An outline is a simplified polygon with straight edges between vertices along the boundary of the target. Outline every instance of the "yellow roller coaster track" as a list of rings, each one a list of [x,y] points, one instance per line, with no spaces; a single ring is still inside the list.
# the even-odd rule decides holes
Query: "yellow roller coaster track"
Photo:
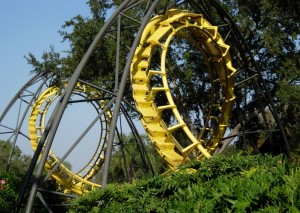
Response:
[[[189,156],[193,156],[199,159],[203,156],[209,158],[216,149],[227,128],[235,97],[233,91],[234,84],[233,77],[236,71],[232,66],[229,54],[229,48],[219,34],[217,26],[213,26],[200,15],[176,9],[172,9],[161,15],[155,16],[149,23],[144,30],[140,43],[135,53],[131,68],[131,80],[133,91],[133,95],[137,108],[141,114],[141,121],[150,139],[161,156],[167,163],[170,169],[174,170],[190,158]],[[182,37],[193,43],[202,54],[206,60],[213,88],[220,88],[219,90],[213,89],[211,93],[211,101],[204,126],[199,138],[193,135],[185,122],[182,118],[173,100],[167,77],[168,72],[166,68],[166,58],[168,49],[174,36]],[[155,49],[160,49],[161,55],[160,70],[154,70],[151,66],[151,57]],[[162,116],[163,110],[171,110],[177,121],[172,125],[167,126]],[[184,146],[181,142],[174,137],[173,132],[177,130],[181,128],[188,139],[188,145]],[[157,92],[165,93],[168,103],[162,106],[157,106],[155,99]],[[162,79],[162,86],[152,86],[150,82],[154,77]],[[208,142],[204,137],[208,132],[211,137]],[[217,123],[216,128],[212,128],[212,123]]]
[[[94,183],[90,180],[100,169],[104,161],[106,145],[106,139],[108,132],[107,124],[109,125],[111,118],[111,114],[110,110],[106,110],[103,114],[102,118],[100,118],[100,136],[98,144],[93,155],[84,167],[79,171],[76,174],[71,171],[62,164],[54,172],[51,176],[60,184],[65,191],[75,193],[80,195],[89,191],[100,187],[100,185]],[[49,87],[40,95],[37,101],[33,105],[29,120],[29,132],[30,140],[33,150],[35,151],[45,128],[46,116],[50,106],[61,94],[61,89],[57,87]],[[84,98],[92,99],[94,100],[103,98],[103,94],[91,87],[82,83],[77,83],[73,93]],[[46,171],[50,172],[55,165],[59,162],[59,160],[52,151],[50,151],[45,166]],[[99,114],[106,105],[106,102],[102,99],[97,101],[93,101],[93,104]]]
[[[133,90],[133,96],[137,108],[141,114],[141,121],[150,139],[160,155],[166,162],[172,171],[192,157],[198,159],[211,157],[224,135],[228,124],[235,98],[233,90],[234,86],[233,76],[236,71],[232,66],[229,54],[229,47],[218,33],[218,27],[212,25],[199,14],[191,13],[187,11],[172,9],[161,15],[155,16],[148,24],[145,29],[131,65],[131,82]],[[167,77],[166,58],[168,50],[174,36],[182,37],[194,45],[201,53],[206,61],[212,87],[209,107],[205,116],[204,126],[198,137],[192,134],[186,123],[182,118],[172,97],[172,91],[169,86]],[[75,174],[62,165],[51,175],[67,191],[80,195],[101,186],[89,180],[100,170],[105,154],[107,127],[111,118],[111,113],[108,109],[103,120],[101,141],[90,161],[81,171]],[[32,146],[35,151],[45,127],[46,114],[51,104],[60,95],[61,91],[58,87],[50,87],[43,92],[33,106],[29,121],[29,133]],[[101,92],[79,82],[73,92],[92,99],[98,99],[103,97]],[[151,55],[158,49],[161,54],[160,69],[152,69],[151,64]],[[50,151],[45,167],[48,172],[59,162],[58,158]],[[171,125],[167,125],[162,116],[165,110],[171,110],[174,121]],[[168,103],[164,105],[157,105],[155,97],[159,93],[164,93]],[[186,138],[183,143],[173,133],[179,130],[184,133]],[[151,82],[153,78],[162,80],[161,86],[152,86]],[[100,110],[107,104],[102,100],[95,103]]]

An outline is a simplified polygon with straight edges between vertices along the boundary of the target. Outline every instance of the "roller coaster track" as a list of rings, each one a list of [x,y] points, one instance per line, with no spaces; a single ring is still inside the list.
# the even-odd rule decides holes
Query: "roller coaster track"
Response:
[[[232,66],[229,54],[229,46],[225,44],[218,32],[217,27],[212,25],[204,19],[202,15],[179,10],[171,10],[162,15],[156,16],[149,22],[144,31],[139,45],[135,54],[131,69],[131,79],[133,91],[133,95],[137,108],[141,113],[141,120],[148,135],[154,145],[161,156],[168,164],[173,169],[182,164],[189,158],[188,155],[194,152],[198,159],[203,156],[209,158],[216,148],[224,134],[227,127],[235,97],[233,93],[234,82],[233,77],[236,70]],[[195,44],[198,50],[205,54],[206,61],[209,65],[211,78],[211,83],[213,86],[211,97],[211,102],[204,128],[198,139],[194,136],[181,116],[173,100],[171,91],[169,87],[167,78],[166,57],[168,49],[173,37],[178,35],[184,37]],[[161,48],[161,63],[160,70],[152,70],[150,65],[152,52],[157,48]],[[189,145],[184,147],[180,143],[171,133],[181,128],[189,140]],[[162,117],[162,112],[167,109],[171,109],[177,121],[171,126],[167,126]],[[168,101],[166,105],[158,106],[155,102],[155,95],[159,92],[164,92]],[[162,81],[162,86],[151,86],[151,80],[154,76]],[[204,132],[209,132],[211,136],[209,143],[203,138]],[[217,128],[209,126],[213,119],[217,124]],[[225,97],[219,98],[219,92]],[[212,113],[218,111],[217,116]],[[221,91],[216,90],[220,86]]]
[[[200,15],[180,10],[173,9],[153,18],[146,27],[143,33],[140,44],[136,50],[131,69],[131,78],[133,94],[137,109],[141,114],[141,120],[148,135],[158,152],[172,170],[183,164],[190,159],[189,155],[193,154],[198,159],[204,157],[209,158],[214,152],[225,132],[231,112],[235,97],[233,93],[234,82],[233,78],[235,71],[231,64],[229,49],[217,31],[217,27],[213,26]],[[198,139],[193,135],[177,109],[172,97],[167,78],[166,59],[167,51],[173,37],[179,35],[194,43],[199,51],[205,54],[205,59],[209,65],[212,85],[210,107],[202,133]],[[104,118],[100,119],[101,125],[101,134],[98,146],[90,161],[76,175],[61,163],[51,175],[65,191],[75,193],[80,195],[102,186],[89,181],[99,170],[102,166],[104,161],[108,128],[112,116],[109,109],[103,113]],[[32,106],[32,111],[29,120],[29,136],[34,152],[45,129],[46,117],[49,108],[62,92],[59,87],[49,87],[39,97]],[[106,104],[101,93],[89,86],[78,82],[72,93],[94,100],[102,100],[95,102],[96,108],[102,110]],[[162,49],[161,54],[161,70],[150,70],[152,52],[158,47]],[[50,149],[44,169],[50,173],[59,160]],[[171,126],[167,126],[162,117],[163,110],[171,109],[177,122]],[[171,134],[181,128],[188,138],[189,144],[185,147]],[[155,95],[159,92],[164,92],[168,100],[168,105],[157,106],[155,102]],[[150,83],[154,75],[162,80],[162,86],[153,88]],[[210,127],[211,119],[216,123],[217,128]],[[211,138],[203,138],[205,131],[210,134]],[[219,98],[219,93],[223,94],[223,98]]]
[[[105,152],[107,139],[108,127],[111,117],[111,113],[109,108],[102,112],[107,103],[103,99],[103,95],[100,91],[82,83],[78,82],[73,92],[73,95],[81,96],[85,99],[97,100],[98,101],[93,101],[96,111],[103,115],[99,116],[100,128],[100,139],[93,155],[87,164],[75,174],[72,172],[62,164],[58,164],[60,161],[50,149],[45,166],[45,170],[50,173],[57,164],[57,166],[51,175],[65,190],[65,192],[72,192],[80,195],[89,191],[100,187],[100,185],[90,181],[90,180],[100,169],[104,161]],[[41,138],[45,128],[46,118],[48,110],[51,105],[60,95],[62,89],[58,87],[53,86],[46,89],[33,104],[31,113],[29,119],[29,135],[31,144],[34,151],[35,151]]]
[[[41,180],[42,173],[45,169],[48,173],[44,181],[52,177],[66,193],[82,195],[91,190],[106,186],[115,131],[119,134],[116,125],[119,114],[124,108],[121,103],[123,101],[138,112],[142,124],[150,140],[171,171],[175,170],[188,161],[195,159],[210,158],[221,144],[230,123],[233,107],[245,117],[238,118],[242,125],[242,141],[246,138],[245,128],[246,116],[252,113],[243,109],[247,104],[247,91],[257,94],[255,98],[259,109],[264,114],[264,108],[269,106],[285,140],[285,134],[281,126],[276,110],[255,60],[241,34],[231,19],[221,6],[215,0],[205,1],[193,1],[195,0],[161,2],[157,0],[148,2],[131,0],[124,0],[102,27],[71,77],[62,87],[50,86],[49,82],[52,77],[49,73],[42,73],[34,77],[20,90],[0,116],[0,127],[6,129],[1,134],[7,133],[11,134],[8,140],[12,139],[14,147],[20,134],[30,141],[32,147],[35,152],[28,170],[25,181],[18,199],[15,212],[18,212],[25,198],[25,193],[38,161],[35,178]],[[190,129],[190,125],[184,118],[174,98],[174,86],[169,77],[171,72],[168,54],[178,38],[182,39],[201,54],[206,65],[205,71],[209,77],[210,85],[208,91],[210,99],[206,109],[203,113],[203,125],[198,127],[201,131],[196,133]],[[97,114],[97,118],[93,121],[100,124],[98,144],[89,161],[76,173],[68,169],[63,162],[73,147],[61,158],[57,157],[51,148],[57,129],[64,112],[70,102],[70,96],[79,96],[84,101],[91,103]],[[113,24],[118,19],[118,27],[115,38],[120,47],[121,17],[140,24],[139,30],[133,34],[135,38],[125,61],[121,80],[118,80],[119,70],[116,71],[115,80],[116,86],[114,92],[110,92],[89,83],[81,81],[79,77],[85,65],[101,39],[106,39],[105,35],[112,29]],[[5,117],[18,99],[27,105],[21,118],[17,123],[15,128],[5,124]],[[39,181],[33,184],[25,212],[30,212],[39,187]],[[129,75],[135,107],[130,105],[123,97]],[[124,13],[135,7],[144,10],[144,15],[135,20]],[[129,115],[126,118],[135,138],[140,137]],[[93,182],[93,178],[99,170],[103,170],[102,184]],[[29,110],[28,134],[21,128]],[[27,93],[34,83],[43,80],[36,91]],[[171,118],[171,122],[166,120],[166,112]],[[154,10],[159,6],[164,9],[158,12]],[[235,56],[235,63],[232,62],[230,55]],[[116,55],[116,68],[120,60]],[[13,148],[10,155],[9,166],[13,152]],[[160,64],[155,64],[158,56]],[[54,111],[49,110],[55,104]],[[121,50],[117,45],[117,53]],[[80,142],[79,138],[73,146]],[[165,97],[162,102],[161,97]]]

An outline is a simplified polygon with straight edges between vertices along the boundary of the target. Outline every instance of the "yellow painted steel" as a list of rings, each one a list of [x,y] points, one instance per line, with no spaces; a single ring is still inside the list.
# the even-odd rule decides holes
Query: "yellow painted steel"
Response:
[[[61,164],[51,177],[55,179],[60,186],[64,189],[66,193],[74,193],[80,195],[100,187],[101,186],[90,181],[93,176],[99,171],[104,161],[105,152],[104,148],[106,147],[106,136],[108,132],[106,125],[109,125],[112,116],[110,110],[104,111],[104,119],[101,124],[100,137],[101,137],[93,155],[89,161],[80,171],[75,174],[63,165]],[[61,89],[57,87],[49,87],[42,93],[34,104],[29,119],[29,135],[31,144],[34,151],[35,151],[45,128],[46,116],[50,106],[61,93]],[[72,94],[76,94],[86,98],[95,99],[100,99],[104,97],[101,92],[87,85],[78,82]],[[50,149],[50,151],[45,166],[45,170],[49,172],[59,161],[59,160]],[[95,106],[100,112],[105,107],[106,103],[103,99],[98,101],[94,101]]]
[[[227,128],[235,97],[233,90],[234,86],[233,76],[236,71],[232,66],[229,54],[229,47],[218,33],[218,27],[212,25],[199,14],[191,13],[187,11],[172,9],[161,15],[155,16],[145,28],[139,45],[135,53],[131,66],[131,81],[135,103],[137,108],[141,114],[141,121],[151,141],[160,155],[166,162],[172,171],[193,157],[199,160],[203,157],[210,158],[217,147]],[[172,98],[171,90],[168,83],[168,71],[166,67],[166,54],[174,36],[182,37],[193,44],[202,54],[206,61],[211,81],[211,102],[206,114],[203,128],[198,137],[192,134],[186,123],[182,118]],[[101,187],[90,180],[100,169],[104,160],[105,152],[99,151],[99,145],[90,161],[81,171],[75,174],[61,164],[52,176],[66,191],[81,195],[91,190]],[[56,98],[60,96],[61,90],[57,87],[49,87],[39,97],[33,106],[29,121],[29,135],[33,150],[36,150],[39,140],[43,133],[45,126],[47,111]],[[74,93],[83,94],[92,99],[103,98],[102,93],[83,83],[77,83]],[[159,49],[161,54],[160,69],[155,71],[150,65],[153,51]],[[59,161],[51,150],[45,166],[46,171],[50,171]],[[176,122],[168,126],[162,116],[165,110],[171,111]],[[166,95],[168,104],[157,107],[155,99],[158,93]],[[180,129],[189,140],[181,141],[172,134]],[[153,77],[158,77],[163,83],[159,86],[153,86],[149,83]],[[106,110],[104,123],[109,124],[111,117],[111,112]],[[102,110],[106,103],[102,100],[97,102],[98,108]],[[106,134],[101,143],[106,143]],[[216,123],[216,127],[212,127],[212,123]],[[105,133],[109,131],[104,128]],[[206,135],[210,135],[209,139]]]
[[[232,66],[229,54],[229,47],[218,33],[218,27],[212,25],[203,18],[201,14],[196,14],[181,10],[173,9],[162,15],[155,16],[148,24],[144,30],[138,47],[136,50],[131,66],[131,81],[135,103],[137,108],[141,114],[141,121],[151,141],[154,145],[160,155],[167,163],[170,168],[174,170],[188,160],[190,154],[199,159],[203,157],[209,158],[216,149],[227,128],[235,97],[233,90],[234,86],[234,81],[233,76],[236,71]],[[179,113],[176,105],[173,100],[167,77],[168,71],[166,68],[166,57],[168,49],[174,36],[183,37],[196,46],[202,54],[206,60],[211,78],[211,84],[213,88],[218,83],[220,89],[216,92],[223,94],[219,101],[213,100],[217,97],[212,89],[211,100],[203,130],[198,138],[192,134],[187,125]],[[160,70],[154,70],[150,66],[152,53],[158,49],[161,53]],[[167,126],[162,116],[163,110],[171,110],[177,121],[173,126]],[[180,128],[189,140],[189,144],[184,146],[182,142],[177,140],[172,133]],[[164,93],[168,100],[168,104],[161,106],[157,106],[155,102],[157,92]],[[163,80],[161,86],[151,86],[150,82],[153,75]],[[205,141],[204,135],[208,133],[212,136],[209,141]],[[217,128],[213,128],[211,124],[213,122],[217,124]],[[217,116],[212,113],[216,110],[218,111]]]

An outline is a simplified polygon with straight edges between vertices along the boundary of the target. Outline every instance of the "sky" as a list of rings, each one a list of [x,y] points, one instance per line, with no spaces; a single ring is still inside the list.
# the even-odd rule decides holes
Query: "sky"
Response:
[[[1,2],[0,13],[0,24],[1,28],[0,35],[0,92],[0,114],[19,89],[33,76],[30,72],[33,68],[26,63],[26,59],[23,57],[31,53],[39,59],[44,51],[49,51],[50,46],[54,46],[55,51],[62,53],[63,50],[68,50],[68,43],[62,43],[62,39],[58,32],[66,21],[77,15],[81,15],[86,17],[90,14],[88,6],[84,0],[53,0],[49,1],[37,0],[7,0]],[[80,122],[80,120],[74,121],[72,114],[78,114],[82,109],[75,108],[69,117],[67,115],[63,122],[68,122],[72,124]],[[23,144],[17,144],[25,154],[32,154],[31,146],[27,143],[24,149]],[[79,149],[78,153],[88,150],[87,145]],[[60,145],[54,149],[62,149]],[[64,134],[62,131],[58,134]],[[65,151],[57,150],[63,153]],[[70,135],[71,133],[66,133]],[[77,157],[75,153],[75,158]]]
[[[79,14],[85,16],[89,16],[89,9],[84,0],[53,0],[49,1],[35,0],[28,0],[24,1],[18,0],[1,1],[0,14],[0,24],[1,28],[0,35],[0,71],[1,75],[0,88],[2,92],[0,94],[0,111],[2,111],[6,104],[24,83],[32,77],[30,74],[32,67],[28,65],[24,57],[30,52],[39,58],[42,54],[44,52],[49,50],[51,45],[53,45],[56,51],[68,50],[68,44],[62,43],[62,39],[58,32],[58,31],[65,21]]]
[[[24,57],[30,53],[40,58],[43,52],[48,51],[53,44],[56,51],[61,52],[68,49],[69,43],[62,43],[62,39],[58,32],[61,28],[64,22],[79,14],[85,17],[90,15],[89,8],[85,0],[53,0],[49,1],[35,0],[29,0],[25,1],[17,0],[9,0],[1,2],[0,13],[0,24],[1,28],[0,35],[0,71],[1,75],[0,80],[0,109],[0,114],[9,102],[20,88],[33,76],[30,72],[32,68],[26,61]],[[24,154],[31,154],[33,153],[29,144],[20,140],[16,143],[22,150]],[[54,149],[62,149],[60,146]]]

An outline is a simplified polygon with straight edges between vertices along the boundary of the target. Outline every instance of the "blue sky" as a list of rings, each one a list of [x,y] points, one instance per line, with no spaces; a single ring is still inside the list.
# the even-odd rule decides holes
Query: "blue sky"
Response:
[[[85,16],[89,16],[89,9],[84,0],[53,0],[49,1],[33,0],[28,0],[24,1],[18,0],[1,1],[0,14],[0,24],[1,28],[0,39],[0,71],[1,75],[0,88],[0,113],[5,106],[17,91],[30,77],[31,66],[26,63],[24,56],[30,52],[34,54],[35,56],[40,57],[44,51],[49,51],[50,45],[54,45],[55,50],[60,51],[68,49],[68,44],[63,44],[58,31],[64,22],[65,21],[79,14]]]
[[[0,88],[0,113],[2,112],[10,100],[16,93],[32,76],[29,72],[33,69],[25,60],[24,56],[31,52],[38,58],[53,45],[56,51],[60,52],[68,49],[68,43],[63,43],[58,31],[65,21],[79,14],[86,17],[90,14],[88,6],[85,1],[63,0],[53,0],[49,1],[33,0],[22,1],[20,0],[10,0],[1,2],[0,13],[0,24],[1,28],[0,35],[0,71],[1,75]],[[17,144],[25,154],[33,154],[29,142],[20,140]],[[56,149],[62,149],[60,146]],[[75,161],[71,164],[77,164]]]
[[[26,61],[24,57],[30,52],[39,59],[44,51],[49,51],[50,46],[54,46],[55,51],[61,52],[68,49],[68,43],[62,43],[62,39],[58,32],[65,21],[79,14],[85,17],[90,15],[88,4],[83,0],[53,0],[49,1],[35,0],[29,0],[25,1],[17,0],[2,1],[0,9],[0,24],[1,28],[0,35],[0,72],[1,76],[0,85],[0,114],[9,102],[20,88],[33,76],[30,72],[32,68]],[[70,147],[71,141],[68,145],[69,137],[81,131],[76,129],[82,125],[82,120],[76,116],[76,122],[73,117],[81,111],[89,111],[81,108],[75,108],[75,111],[65,113],[63,123],[71,124],[72,128],[68,130],[64,130],[57,133],[62,135],[59,141],[66,145],[64,148],[62,145],[52,147],[55,153],[61,152],[60,158],[69,145]],[[77,151],[69,160],[76,168],[82,159],[77,156],[81,155],[91,156],[91,151],[88,144],[84,144],[83,146],[79,147]],[[17,144],[25,154],[32,154],[32,150],[28,141],[18,141]],[[138,120],[137,123],[141,130],[141,125]],[[90,119],[94,118],[95,114],[91,115]]]

